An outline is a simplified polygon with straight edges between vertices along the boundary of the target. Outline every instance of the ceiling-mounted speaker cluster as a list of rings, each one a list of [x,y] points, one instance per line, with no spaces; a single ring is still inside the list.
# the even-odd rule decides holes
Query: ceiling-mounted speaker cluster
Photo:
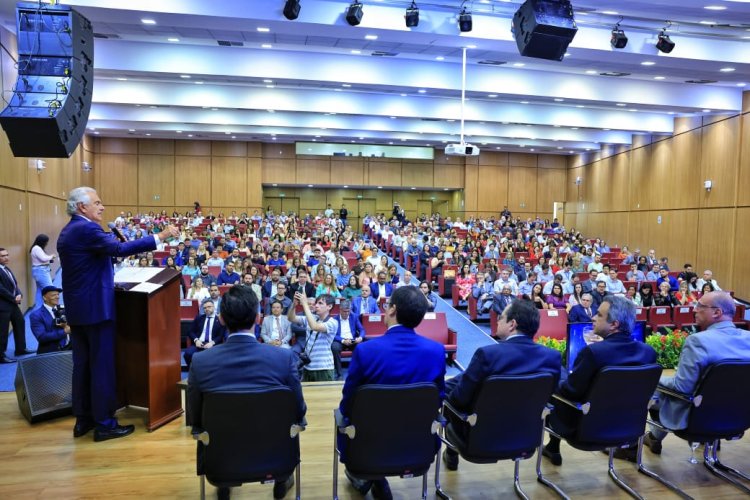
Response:
[[[516,40],[519,52],[522,56],[561,61],[566,53],[568,46],[572,41],[577,32],[577,28],[571,3],[566,0],[527,0],[518,10],[513,17],[512,30]]]

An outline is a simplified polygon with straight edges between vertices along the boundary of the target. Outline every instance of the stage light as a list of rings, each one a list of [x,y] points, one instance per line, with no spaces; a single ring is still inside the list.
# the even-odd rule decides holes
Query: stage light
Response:
[[[417,27],[419,23],[419,8],[413,0],[411,4],[406,10],[405,17],[405,21],[406,27],[412,28],[413,27]]]
[[[660,51],[664,53],[671,53],[675,46],[675,42],[671,41],[670,37],[663,31],[658,37],[658,40],[656,44],[656,48]]]
[[[347,9],[346,20],[350,26],[356,26],[360,24],[363,14],[362,10],[363,6],[362,4],[355,0]]]
[[[616,49],[622,49],[626,47],[628,42],[628,38],[623,30],[621,30],[618,23],[613,29],[611,33],[611,46]]]
[[[458,17],[458,25],[461,32],[468,32],[472,31],[472,17],[471,13],[467,12],[465,7],[463,7]]]
[[[284,16],[289,20],[296,20],[298,17],[301,9],[300,0],[286,0],[286,2],[283,11]]]

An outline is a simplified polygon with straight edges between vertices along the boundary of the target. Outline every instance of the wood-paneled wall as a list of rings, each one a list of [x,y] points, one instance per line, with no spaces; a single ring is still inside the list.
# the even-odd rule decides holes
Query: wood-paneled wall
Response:
[[[666,138],[644,136],[634,137],[633,148],[628,150],[603,150],[588,158],[571,158],[565,188],[567,192],[566,225],[580,230],[586,235],[603,237],[613,244],[628,244],[631,248],[656,249],[658,256],[669,256],[671,269],[680,270],[684,263],[692,263],[699,273],[710,268],[722,288],[735,291],[737,297],[750,299],[750,267],[746,253],[749,241],[746,230],[750,211],[750,108],[743,115],[702,118],[676,118],[674,136]],[[707,179],[714,184],[709,192],[702,186]],[[745,92],[745,106],[750,107],[750,93]],[[582,184],[577,186],[574,179],[581,176]]]

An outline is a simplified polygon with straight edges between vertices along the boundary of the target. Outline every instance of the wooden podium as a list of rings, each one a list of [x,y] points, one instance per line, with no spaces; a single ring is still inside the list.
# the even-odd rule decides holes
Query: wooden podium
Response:
[[[160,285],[157,289],[147,292],[130,290],[138,283],[119,284],[115,292],[117,333],[116,342],[116,360],[118,403],[122,406],[135,406],[148,408],[147,430],[152,431],[178,417],[182,414],[181,394],[177,385],[181,378],[181,361],[179,299],[180,273],[171,269],[165,269],[145,281],[154,285]]]

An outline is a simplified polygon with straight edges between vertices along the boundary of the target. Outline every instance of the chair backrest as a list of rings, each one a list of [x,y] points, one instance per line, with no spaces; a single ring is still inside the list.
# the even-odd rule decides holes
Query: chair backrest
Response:
[[[685,432],[691,434],[697,434],[710,438],[700,440],[727,439],[739,436],[746,430],[750,428],[750,388],[745,382],[750,379],[750,361],[728,360],[711,365],[706,369],[697,386],[694,396],[701,396],[701,402],[699,406],[692,406],[688,418],[688,426]]]
[[[427,312],[420,324],[414,329],[418,334],[425,337],[436,341],[444,345],[449,343],[449,333],[446,315],[444,312]]]
[[[299,462],[299,436],[290,437],[290,430],[296,422],[297,404],[293,392],[288,387],[275,387],[268,389],[239,392],[211,392],[203,394],[202,419],[203,427],[209,436],[209,445],[198,443],[199,465],[198,474],[204,473],[212,484],[238,484],[286,477],[293,472]]]
[[[653,329],[661,325],[670,324],[672,323],[672,306],[652,306],[649,313],[649,322]]]
[[[554,377],[548,373],[537,373],[521,376],[492,376],[484,381],[477,395],[473,409],[469,413],[476,413],[476,424],[467,430],[465,443],[466,449],[462,450],[467,457],[482,460],[497,460],[531,456],[541,442],[543,421],[542,413],[554,389]]]
[[[347,441],[345,459],[346,467],[353,475],[365,478],[369,476],[422,475],[428,470],[437,452],[439,443],[433,423],[437,421],[441,402],[437,386],[432,383],[418,383],[403,385],[365,385],[357,389],[352,401],[349,419],[355,430],[355,437]]]
[[[566,310],[562,309],[543,309],[539,311],[540,313],[540,325],[535,337],[536,338],[543,336],[555,339],[562,340],[566,338],[567,332],[568,316]]]
[[[181,321],[193,321],[198,314],[199,310],[199,305],[198,300],[182,299],[180,301],[180,317]]]
[[[685,325],[695,324],[695,320],[694,307],[689,305],[681,305],[673,307],[673,321],[676,327],[680,328]]]
[[[377,313],[379,314],[366,314],[362,315],[361,322],[365,331],[366,338],[375,338],[384,335],[387,329],[385,322],[385,318],[384,314]]]
[[[648,403],[654,392],[663,368],[656,364],[637,366],[609,366],[602,369],[595,376],[584,403],[590,403],[589,412],[581,417],[574,436],[574,440],[590,445],[606,447],[634,443],[645,431]]]

